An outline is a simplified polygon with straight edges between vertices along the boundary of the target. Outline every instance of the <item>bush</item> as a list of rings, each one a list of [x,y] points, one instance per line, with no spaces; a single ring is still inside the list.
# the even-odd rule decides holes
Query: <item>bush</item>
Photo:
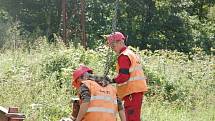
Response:
[[[71,74],[79,64],[84,64],[92,68],[96,74],[104,74],[104,63],[106,62],[107,48],[105,47],[101,47],[94,50],[85,50],[79,46],[76,48],[72,46],[69,48],[65,48],[62,44],[57,44],[57,46],[50,45],[46,43],[40,43],[36,48],[31,50],[30,53],[20,50],[14,52],[10,51],[6,51],[0,54],[0,80],[0,89],[1,93],[0,98],[1,105],[6,107],[11,105],[21,107],[21,111],[27,115],[27,121],[34,119],[37,120],[57,120],[64,116],[70,115],[71,110],[69,104],[71,96],[74,96],[76,92],[71,86]],[[174,112],[178,114],[177,110],[179,107],[183,115],[184,112],[189,112],[190,109],[202,112],[208,117],[211,110],[208,113],[206,107],[212,107],[214,100],[214,66],[214,56],[205,55],[204,53],[200,52],[188,57],[187,55],[174,51],[167,51],[161,50],[153,52],[146,50],[140,51],[134,47],[133,50],[139,53],[142,59],[142,64],[146,75],[149,79],[148,83],[149,87],[149,91],[146,95],[145,107],[146,105],[146,110],[152,111],[157,108],[162,109],[160,115],[164,113],[167,108],[169,112]],[[114,62],[116,61],[116,55],[112,54],[111,53],[110,72],[109,76],[113,77],[115,70]],[[30,108],[32,104],[38,104],[42,106],[37,109]],[[41,41],[44,42],[44,41],[41,37]],[[173,107],[170,110],[169,107]]]

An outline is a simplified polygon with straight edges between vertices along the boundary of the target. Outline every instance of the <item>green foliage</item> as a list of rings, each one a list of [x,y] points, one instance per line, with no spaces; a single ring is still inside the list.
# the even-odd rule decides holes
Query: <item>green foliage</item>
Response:
[[[74,70],[80,63],[84,63],[83,61],[81,62],[81,57],[82,57],[84,53],[84,49],[82,48],[81,50],[81,48],[77,50],[75,49],[65,49],[52,52],[45,56],[43,61],[42,63],[43,73],[42,71],[41,76],[44,80],[46,78],[50,79],[51,78],[55,78],[55,85],[52,86],[57,87],[55,86],[60,87],[62,88],[63,84],[65,84],[69,91],[70,87],[71,73],[72,71],[70,70]]]
[[[89,49],[85,51],[82,47],[78,46],[77,48],[73,47],[65,48],[62,44],[58,43],[57,46],[50,45],[43,42],[38,44],[35,49],[31,49],[30,54],[22,50],[12,51],[6,51],[0,54],[1,59],[0,62],[0,101],[2,106],[16,106],[20,107],[22,112],[26,114],[27,118],[26,120],[57,120],[70,114],[71,110],[69,102],[70,102],[71,96],[74,96],[76,92],[71,86],[71,74],[79,64],[84,64],[90,67],[98,74],[103,74],[104,70],[104,62],[106,62],[107,48],[103,46],[94,50]],[[149,79],[149,91],[146,95],[144,110],[144,115],[145,119],[152,120],[155,118],[164,120],[168,117],[161,116],[162,114],[166,114],[166,111],[172,114],[173,116],[168,118],[180,121],[180,118],[175,118],[174,116],[179,116],[186,113],[185,119],[191,119],[192,115],[199,114],[192,111],[204,112],[204,115],[200,115],[201,120],[213,118],[209,114],[213,112],[213,108],[206,109],[205,107],[209,107],[213,106],[214,98],[214,63],[215,59],[214,56],[210,56],[199,50],[195,50],[194,54],[189,56],[175,51],[156,51],[154,52],[146,50],[141,51],[135,48],[130,48],[139,53],[142,59],[142,64],[146,75]],[[109,76],[114,77],[114,65],[115,55],[111,55],[112,57],[111,67]],[[155,112],[159,114],[153,117],[149,112]]]
[[[93,68],[94,72],[98,74],[103,75],[104,71],[103,72],[106,61],[105,59],[107,54],[105,51],[108,49],[104,46],[101,46],[101,47],[97,49],[97,52],[92,50],[85,51],[85,49],[79,46],[80,47],[76,48],[73,47],[69,49],[63,48],[65,47],[58,49],[60,50],[55,50],[51,52],[44,56],[41,65],[42,70],[41,75],[41,79],[43,80],[44,79],[49,80],[52,84],[53,82],[53,88],[57,87],[56,89],[60,88],[65,87],[69,94],[74,95],[75,91],[71,89],[71,79],[73,70],[79,66],[77,65],[83,64],[88,65],[88,66]],[[113,74],[114,70],[114,66],[110,67],[110,73]],[[112,65],[114,59],[113,57],[109,65]]]
[[[198,104],[195,102],[197,102],[207,95],[213,96],[213,94],[204,93],[203,88],[212,89],[211,85],[206,87],[205,88],[205,83],[213,83],[213,79],[214,71],[212,71],[214,68],[212,63],[209,63],[215,61],[213,56],[208,56],[204,53],[202,51],[196,50],[196,53],[188,58],[188,56],[182,53],[165,51],[156,51],[153,53],[150,51],[142,51],[141,55],[143,60],[143,64],[145,72],[149,79],[148,83],[150,87],[147,95],[151,97],[149,101],[157,100],[161,101],[165,103],[168,102],[168,103],[177,104],[178,108],[182,106],[183,107],[186,105],[187,108],[196,108]],[[204,101],[200,103],[207,104]],[[208,63],[207,65],[204,64]]]
[[[144,49],[149,49],[153,51],[160,49],[176,50],[180,52],[191,53],[193,48],[201,48],[209,54],[214,47],[214,25],[215,25],[213,17],[214,0],[147,0],[141,0],[137,1],[133,0],[119,0],[117,11],[117,31],[121,31],[129,37],[127,44]],[[59,36],[61,35],[62,24],[61,15],[61,1],[41,0],[30,0],[26,1],[22,0],[0,0],[1,3],[0,8],[1,12],[0,16],[4,21],[9,18],[13,18],[13,22],[19,22],[20,33],[29,39],[21,39],[21,41],[27,41],[28,46],[32,45],[36,37],[43,35],[50,38],[53,33]],[[105,41],[100,39],[99,35],[111,33],[112,29],[113,19],[115,14],[115,10],[114,0],[87,0],[85,3],[85,14],[86,22],[85,26],[87,34],[87,47],[96,49],[95,48],[102,45]],[[67,0],[68,14],[67,25],[68,41],[69,41],[76,45],[81,42],[81,31],[80,18],[81,14],[80,5],[80,0]],[[3,30],[0,34],[5,32]],[[12,24],[8,26],[14,26]]]
[[[107,53],[108,48],[105,46],[100,46],[94,50],[90,49],[85,50],[84,48],[79,45],[66,48],[63,43],[56,43],[56,45],[47,44],[45,37],[38,37],[35,41],[34,45],[30,47],[30,51],[26,51],[27,48],[23,48],[14,50],[6,50],[0,53],[0,99],[1,105],[6,107],[11,106],[16,106],[20,107],[22,112],[26,114],[27,118],[26,121],[39,120],[58,120],[62,117],[69,115],[71,111],[70,102],[71,96],[74,96],[76,92],[71,86],[71,74],[79,64],[84,64],[92,68],[95,73],[102,75],[104,72],[104,66],[107,61],[107,54],[111,55],[110,66],[111,64],[109,76],[114,78],[116,56],[112,53]],[[164,121],[173,119],[177,121],[182,121],[181,116],[183,116],[183,120],[191,120],[195,115],[195,119],[199,119],[207,121],[213,121],[214,105],[215,90],[214,85],[214,79],[215,69],[214,65],[215,59],[213,53],[207,54],[200,48],[193,48],[191,53],[187,55],[183,53],[175,51],[159,50],[154,51],[146,50],[139,50],[139,48],[135,48],[129,47],[141,56],[143,68],[146,75],[149,79],[148,83],[149,87],[149,91],[146,95],[143,112],[146,120],[162,120]],[[170,117],[166,116],[169,112]],[[158,115],[151,115],[156,113]]]

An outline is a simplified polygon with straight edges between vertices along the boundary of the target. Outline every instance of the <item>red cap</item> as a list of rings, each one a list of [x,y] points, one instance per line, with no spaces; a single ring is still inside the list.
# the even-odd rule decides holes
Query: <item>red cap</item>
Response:
[[[107,36],[107,39],[109,44],[113,42],[114,41],[120,41],[125,40],[125,36],[120,32],[115,32]]]
[[[88,66],[82,65],[80,67],[73,72],[73,78],[72,85],[77,88],[78,86],[78,84],[76,80],[86,72],[92,72],[92,69],[87,67]]]

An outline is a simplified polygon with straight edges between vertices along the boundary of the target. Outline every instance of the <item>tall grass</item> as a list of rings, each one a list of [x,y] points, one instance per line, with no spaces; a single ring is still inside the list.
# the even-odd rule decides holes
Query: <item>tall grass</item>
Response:
[[[107,48],[103,47],[92,50],[85,51],[81,46],[65,48],[61,43],[55,46],[42,42],[29,51],[21,50],[12,51],[8,50],[0,53],[0,105],[7,107],[10,106],[16,106],[20,107],[21,111],[26,114],[26,121],[57,121],[62,117],[70,115],[71,110],[69,102],[75,91],[70,87],[71,73],[79,64],[83,63],[93,68],[96,73],[101,74],[104,72],[104,65]],[[142,64],[146,74],[149,78],[150,91],[147,94],[144,100],[142,115],[144,121],[192,121],[215,121],[215,85],[214,81],[215,71],[215,58],[211,55],[207,55],[202,52],[197,52],[191,56],[188,56],[181,53],[161,50],[153,52],[145,50],[139,52],[142,59]],[[114,63],[110,70],[110,77],[114,77]],[[113,61],[115,58],[113,55]]]

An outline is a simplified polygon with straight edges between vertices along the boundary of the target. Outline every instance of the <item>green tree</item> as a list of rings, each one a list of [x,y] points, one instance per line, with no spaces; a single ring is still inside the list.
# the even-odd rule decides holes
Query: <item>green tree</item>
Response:
[[[130,45],[144,49],[156,50],[161,49],[175,50],[188,53],[192,51],[192,48],[198,47],[210,53],[210,49],[213,48],[214,34],[214,27],[215,21],[212,13],[215,2],[214,0],[119,0],[117,12],[117,31],[121,31],[129,37],[126,43]],[[1,4],[0,5],[1,9],[6,12],[13,18],[13,21],[20,21],[21,26],[20,27],[22,34],[27,35],[33,42],[34,38],[29,35],[38,36],[44,35],[48,37],[53,33],[60,33],[61,11],[61,0],[14,0],[0,0]],[[112,25],[115,12],[115,0],[85,0],[85,17],[88,48],[94,48],[104,43],[103,39],[99,38],[99,35],[110,33],[112,32]],[[80,5],[81,4],[80,0],[67,0],[67,25],[68,41],[75,43],[79,43],[81,38],[81,31],[80,18],[81,14]]]

